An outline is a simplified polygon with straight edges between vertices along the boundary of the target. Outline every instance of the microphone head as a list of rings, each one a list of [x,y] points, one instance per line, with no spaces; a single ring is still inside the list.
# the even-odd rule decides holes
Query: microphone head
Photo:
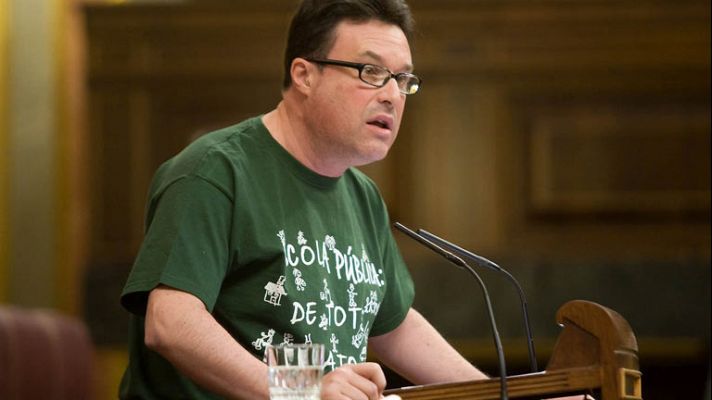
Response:
[[[421,236],[448,250],[459,256],[475,262],[478,266],[502,273],[508,273],[498,265],[490,260],[465,249],[423,229],[418,229],[417,233]]]
[[[468,267],[464,260],[449,251],[444,249],[433,242],[417,233],[409,228],[398,222],[394,222],[394,226],[398,229],[412,238],[445,258],[453,264],[462,269],[467,269]]]

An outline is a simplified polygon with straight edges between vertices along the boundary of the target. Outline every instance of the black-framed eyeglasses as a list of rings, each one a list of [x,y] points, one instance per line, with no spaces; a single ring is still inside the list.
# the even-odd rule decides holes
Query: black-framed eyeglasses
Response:
[[[385,86],[390,79],[394,79],[401,93],[408,95],[417,93],[423,81],[417,76],[411,73],[402,72],[400,73],[394,73],[385,67],[371,64],[350,62],[338,60],[326,59],[320,59],[306,58],[307,61],[319,64],[341,66],[357,69],[359,72],[359,79],[365,83],[379,88]]]

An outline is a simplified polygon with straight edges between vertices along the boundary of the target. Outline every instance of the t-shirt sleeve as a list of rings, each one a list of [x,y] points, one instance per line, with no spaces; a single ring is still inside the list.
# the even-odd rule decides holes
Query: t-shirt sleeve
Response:
[[[193,294],[203,302],[208,310],[212,311],[230,262],[229,240],[232,208],[232,201],[221,189],[203,178],[188,176],[179,179],[171,184],[160,193],[156,194],[153,214],[149,219],[145,237],[121,296],[121,303],[129,311],[138,315],[145,315],[148,292],[160,284]]]

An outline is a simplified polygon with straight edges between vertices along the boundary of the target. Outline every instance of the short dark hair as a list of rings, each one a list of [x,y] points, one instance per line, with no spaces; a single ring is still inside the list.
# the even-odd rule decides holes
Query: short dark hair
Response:
[[[303,0],[292,19],[289,30],[284,60],[284,71],[283,88],[287,88],[292,84],[290,71],[292,61],[298,57],[325,58],[333,44],[335,38],[333,34],[336,27],[341,21],[364,22],[375,20],[398,26],[410,41],[413,33],[414,23],[410,9],[405,0]]]

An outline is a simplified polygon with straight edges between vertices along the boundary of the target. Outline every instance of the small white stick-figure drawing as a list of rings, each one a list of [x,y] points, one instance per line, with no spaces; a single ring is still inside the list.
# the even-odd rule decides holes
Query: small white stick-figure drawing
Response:
[[[323,280],[324,286],[324,291],[320,293],[320,299],[324,301],[328,304],[332,304],[332,300],[330,291],[328,287],[328,284],[326,279]]]
[[[330,343],[332,344],[332,351],[335,353],[337,353],[337,347],[336,347],[339,342],[339,340],[333,332],[331,335]]]
[[[302,278],[302,274],[300,270],[295,268],[293,271],[293,274],[295,278],[295,284],[298,291],[304,291],[306,286],[306,281]]]
[[[262,350],[264,346],[268,345],[272,343],[275,332],[273,329],[269,329],[267,333],[263,332],[261,332],[261,337],[252,342],[253,347],[257,350]]]
[[[322,314],[320,318],[320,320],[319,327],[325,331],[327,330],[328,326],[328,319],[326,315],[324,314]]]
[[[352,345],[356,348],[358,349],[362,344],[366,338],[367,336],[366,328],[368,327],[368,322],[364,328],[363,324],[359,324],[359,329],[355,336],[354,334],[352,337]]]
[[[364,263],[368,263],[370,261],[365,247],[366,246],[362,245],[362,260]]]
[[[307,243],[307,241],[304,237],[304,233],[301,231],[298,232],[297,242],[299,245],[303,245]]]
[[[264,301],[275,306],[280,306],[281,297],[287,294],[284,288],[284,284],[286,280],[285,276],[280,276],[276,283],[272,282],[268,282],[264,287],[266,291],[264,297]]]
[[[311,344],[312,342],[311,333],[305,335],[305,339],[304,343],[307,344]]]
[[[355,292],[354,284],[350,284],[348,289],[347,291],[349,299],[349,307],[353,308],[357,306],[355,299],[355,296],[359,293]]]
[[[279,238],[283,246],[285,246],[286,242],[286,238],[284,230],[280,230],[277,235]]]
[[[333,251],[335,248],[336,244],[335,239],[333,236],[327,235],[326,234],[324,244],[325,242],[326,246],[328,249]]]
[[[291,345],[294,341],[294,337],[292,334],[288,333],[284,333],[284,335],[283,340],[281,344]]]
[[[372,291],[370,292],[370,296],[371,297],[367,298],[366,304],[363,309],[363,313],[368,314],[377,314],[380,304],[378,303],[378,299],[376,291]]]

